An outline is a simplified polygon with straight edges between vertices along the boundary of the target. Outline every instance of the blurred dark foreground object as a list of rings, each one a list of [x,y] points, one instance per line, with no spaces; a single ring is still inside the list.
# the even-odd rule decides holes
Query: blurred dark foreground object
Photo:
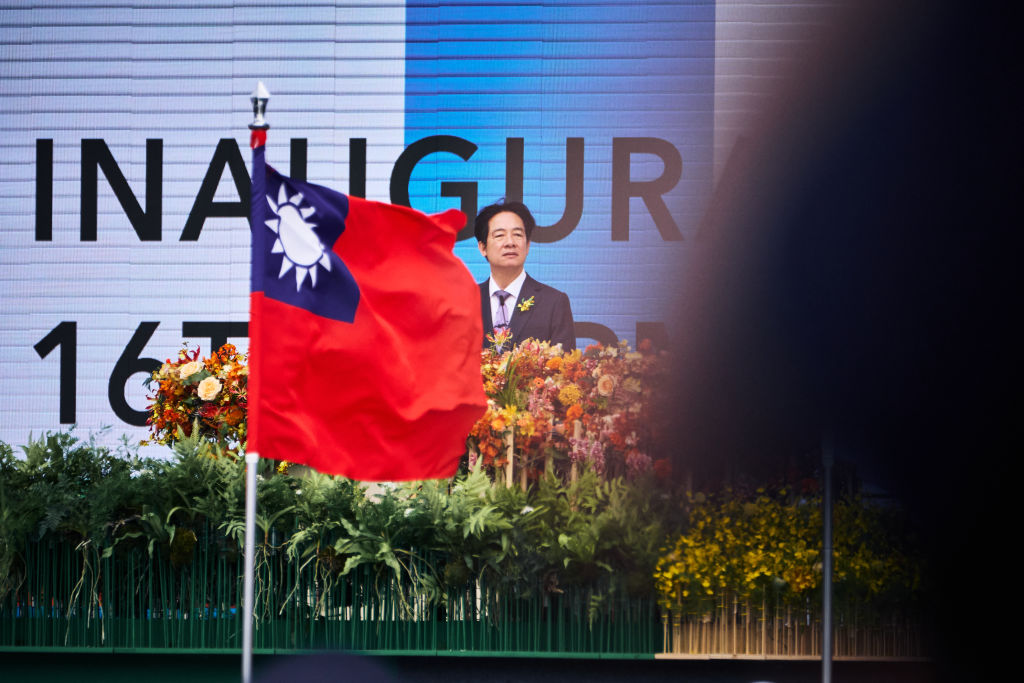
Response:
[[[1019,534],[1021,479],[1010,474],[1021,454],[1021,271],[1020,109],[1011,103],[1019,86],[1014,18],[999,8],[961,3],[863,3],[838,7],[834,23],[781,84],[773,106],[733,151],[706,221],[693,244],[681,293],[681,359],[678,381],[680,467],[694,471],[697,484],[776,475],[795,454],[819,454],[824,433],[833,433],[839,459],[851,462],[862,478],[897,495],[915,516],[929,554],[931,646],[946,680],[986,680],[996,660],[1014,652],[999,620],[1019,598],[1019,584],[1007,546]]]
[[[257,667],[254,677],[255,683],[337,683],[341,681],[385,683],[392,683],[399,680],[385,664],[378,660],[363,656],[339,652],[333,653],[322,653],[275,657],[265,668]]]

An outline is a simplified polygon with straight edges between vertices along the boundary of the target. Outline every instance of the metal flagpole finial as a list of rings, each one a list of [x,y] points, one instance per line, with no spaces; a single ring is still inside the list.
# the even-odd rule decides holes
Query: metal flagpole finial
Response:
[[[260,80],[257,85],[250,98],[252,103],[254,116],[253,122],[249,124],[249,128],[253,130],[265,130],[269,128],[269,124],[265,120],[266,107],[270,97],[270,94]]]

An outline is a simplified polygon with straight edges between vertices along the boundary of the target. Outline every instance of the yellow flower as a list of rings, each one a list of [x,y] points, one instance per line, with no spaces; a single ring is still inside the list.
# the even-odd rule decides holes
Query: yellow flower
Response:
[[[524,436],[529,437],[535,433],[536,427],[533,415],[528,412],[525,412],[520,414],[516,421],[516,425],[519,429],[519,433]]]
[[[568,384],[559,391],[558,398],[561,403],[566,406],[574,405],[580,401],[582,397],[582,394],[578,386],[574,384]]]

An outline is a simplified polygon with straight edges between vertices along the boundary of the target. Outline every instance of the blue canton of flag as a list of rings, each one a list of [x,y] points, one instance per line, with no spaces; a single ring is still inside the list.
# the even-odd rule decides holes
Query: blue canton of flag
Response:
[[[259,259],[252,271],[252,292],[262,291],[266,297],[307,310],[322,317],[349,323],[353,322],[360,298],[359,287],[347,266],[333,250],[336,241],[345,230],[345,221],[349,211],[348,197],[331,189],[282,176],[260,158],[254,165],[252,228],[256,248],[253,257]],[[253,154],[263,158],[266,149],[261,145]],[[261,167],[265,168],[264,183],[258,177]]]

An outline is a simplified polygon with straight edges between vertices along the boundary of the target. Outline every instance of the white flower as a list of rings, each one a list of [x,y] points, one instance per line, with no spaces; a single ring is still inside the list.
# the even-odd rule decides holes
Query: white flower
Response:
[[[523,507],[520,513],[521,515],[525,515],[530,513],[534,511],[536,509],[531,506],[528,505]]]
[[[179,375],[180,379],[185,380],[202,369],[202,365],[197,361],[190,361],[179,368]]]
[[[222,388],[221,382],[216,378],[211,376],[204,379],[199,383],[197,390],[198,395],[201,400],[210,401],[216,397]]]

